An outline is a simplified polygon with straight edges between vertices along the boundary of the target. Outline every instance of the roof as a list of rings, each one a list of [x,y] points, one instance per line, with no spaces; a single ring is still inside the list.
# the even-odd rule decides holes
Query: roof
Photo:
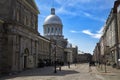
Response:
[[[62,22],[60,18],[56,15],[55,14],[55,9],[53,8],[51,8],[51,14],[45,18],[44,25],[53,24],[57,24],[62,25]]]
[[[62,25],[62,22],[60,18],[56,15],[50,15],[46,17],[44,23],[44,25],[51,24],[58,24]]]

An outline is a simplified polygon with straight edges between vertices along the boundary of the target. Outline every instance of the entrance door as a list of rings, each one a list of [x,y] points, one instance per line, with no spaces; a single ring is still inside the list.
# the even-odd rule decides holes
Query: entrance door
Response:
[[[29,49],[27,47],[24,51],[24,69],[28,68],[27,67],[27,57],[29,54]]]
[[[27,68],[27,56],[24,56],[24,69]]]

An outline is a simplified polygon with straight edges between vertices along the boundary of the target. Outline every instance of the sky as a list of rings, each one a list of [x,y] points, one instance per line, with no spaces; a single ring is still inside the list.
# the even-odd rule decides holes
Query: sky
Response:
[[[107,18],[110,13],[111,9],[113,6],[115,0],[35,0],[35,1],[40,12],[39,16],[38,17],[38,30],[42,36],[43,34],[43,24],[45,19],[49,14],[50,16],[50,11],[53,6],[56,10],[56,15],[59,16],[62,21],[63,25],[63,32],[64,38],[67,38],[70,44],[71,42],[73,46],[78,46],[78,48],[80,52],[89,53],[93,54],[93,51],[95,47],[97,42],[99,42],[99,40],[102,34],[103,27],[105,24]]]

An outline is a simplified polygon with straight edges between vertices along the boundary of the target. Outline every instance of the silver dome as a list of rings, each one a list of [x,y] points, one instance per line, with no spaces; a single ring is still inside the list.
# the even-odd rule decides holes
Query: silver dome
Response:
[[[62,25],[62,21],[61,20],[57,15],[51,15],[53,14],[49,15],[48,18],[47,16],[44,22],[44,25],[51,24],[57,24]]]
[[[62,25],[62,22],[60,18],[56,15],[55,14],[55,9],[53,8],[51,8],[51,15],[50,15],[47,17],[46,18],[44,22],[44,25],[51,24],[57,24]]]

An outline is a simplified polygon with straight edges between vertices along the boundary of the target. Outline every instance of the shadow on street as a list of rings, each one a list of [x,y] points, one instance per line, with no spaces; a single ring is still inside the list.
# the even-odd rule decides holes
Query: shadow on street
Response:
[[[2,78],[0,78],[0,80],[13,79],[11,78],[22,77],[37,76],[63,76],[71,74],[76,74],[81,73],[74,70],[61,70],[60,72],[58,68],[57,73],[54,73],[54,68],[52,67],[44,67],[46,68],[41,68],[29,70],[24,71],[17,74],[16,75],[6,76]]]

